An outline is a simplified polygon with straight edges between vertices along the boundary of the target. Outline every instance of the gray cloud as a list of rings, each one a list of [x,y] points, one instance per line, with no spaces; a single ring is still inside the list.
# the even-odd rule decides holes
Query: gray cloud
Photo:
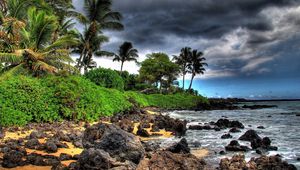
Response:
[[[299,59],[295,56],[299,50],[294,49],[282,48],[294,43],[299,44],[300,42],[296,37],[300,37],[299,31],[300,25],[300,2],[296,0],[194,0],[130,0],[114,0],[113,9],[122,13],[124,17],[125,30],[121,32],[117,32],[105,31],[111,37],[111,41],[103,47],[114,52],[123,41],[132,41],[134,45],[141,53],[142,59],[146,53],[160,51],[166,52],[170,55],[178,53],[182,47],[186,46],[205,51],[206,57],[209,64],[209,75],[214,78],[223,70],[225,70],[223,76],[236,76],[240,77],[270,75],[285,55],[288,54],[293,70],[280,67],[280,69],[290,70],[290,72],[300,71],[296,64]],[[76,7],[82,6],[82,0],[74,1]]]

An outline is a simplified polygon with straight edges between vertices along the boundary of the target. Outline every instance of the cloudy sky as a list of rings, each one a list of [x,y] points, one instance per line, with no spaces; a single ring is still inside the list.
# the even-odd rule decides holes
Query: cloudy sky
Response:
[[[113,10],[121,12],[123,16],[124,31],[116,32],[107,31],[104,33],[110,37],[110,42],[102,47],[107,50],[116,51],[122,42],[130,40],[139,51],[141,61],[145,59],[145,55],[152,52],[164,52],[170,55],[177,55],[182,47],[188,46],[203,51],[209,65],[206,74],[197,77],[193,87],[199,90],[201,94],[210,97],[236,97],[259,98],[300,98],[300,0],[294,0],[184,0],[113,0]],[[108,67],[119,70],[120,63],[114,63],[108,59],[97,59],[98,64],[103,67]],[[132,73],[137,73],[139,68],[133,63],[125,63],[124,69]],[[74,0],[76,8],[80,10],[83,4],[82,0]]]

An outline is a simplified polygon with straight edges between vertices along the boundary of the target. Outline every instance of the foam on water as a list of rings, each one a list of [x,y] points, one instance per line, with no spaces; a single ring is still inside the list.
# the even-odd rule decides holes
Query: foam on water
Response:
[[[217,153],[222,150],[226,150],[224,148],[232,139],[237,139],[245,132],[250,129],[256,130],[261,137],[269,137],[272,141],[272,145],[278,147],[278,151],[272,151],[267,154],[272,155],[280,154],[283,158],[285,160],[295,165],[300,170],[300,162],[296,159],[300,157],[300,117],[295,115],[300,113],[300,102],[266,102],[262,103],[252,103],[255,104],[261,104],[278,105],[278,107],[274,108],[254,110],[224,110],[202,111],[175,111],[167,113],[172,117],[188,120],[189,121],[188,125],[202,123],[206,123],[212,121],[217,121],[218,119],[226,117],[231,120],[237,120],[243,123],[245,127],[240,133],[230,133],[234,137],[231,139],[221,139],[221,136],[229,131],[228,129],[217,132],[213,130],[188,130],[186,136],[185,135],[192,148],[195,142],[201,143],[201,147],[209,149]],[[217,154],[205,159],[209,162],[216,165],[224,156]],[[259,156],[253,150],[245,154],[247,160],[250,160],[250,158]],[[250,146],[250,142],[239,141],[240,144]],[[264,126],[266,129],[258,129],[257,126]],[[227,156],[231,156],[235,153],[227,153]]]

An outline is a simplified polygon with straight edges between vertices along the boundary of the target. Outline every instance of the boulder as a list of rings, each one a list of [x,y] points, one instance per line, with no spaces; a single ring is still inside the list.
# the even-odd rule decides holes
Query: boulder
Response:
[[[225,134],[224,133],[221,137],[221,139],[227,139],[232,138],[232,135],[229,133]]]
[[[29,165],[30,164],[38,166],[53,166],[59,164],[60,162],[59,158],[56,157],[51,155],[43,155],[35,153],[32,153],[28,155],[27,154],[26,161]]]
[[[46,134],[41,131],[34,131],[30,133],[29,138],[30,139],[39,139],[47,137],[46,136]]]
[[[184,121],[177,119],[172,118],[168,116],[160,115],[158,116],[156,116],[154,122],[154,126],[156,126],[160,129],[166,129],[168,131],[175,132],[173,133],[177,136],[183,136],[186,132],[187,128],[186,127],[187,121]]]
[[[73,160],[73,159],[72,155],[67,154],[65,153],[61,153],[59,157],[59,160],[62,161],[69,160]]]
[[[258,158],[251,158],[251,161],[250,159],[249,164],[255,165],[256,169],[264,169],[268,170],[268,169],[285,170],[297,170],[297,169],[294,165],[290,164],[289,164],[285,161],[284,161],[280,158],[281,157],[276,155],[274,156],[265,156],[265,155]]]
[[[232,128],[236,127],[234,128],[239,128],[243,129],[244,127],[244,126],[241,122],[237,121],[231,121],[227,119],[220,119],[214,124],[217,126],[221,128]]]
[[[265,152],[265,151],[278,150],[278,148],[274,146],[271,146],[271,140],[267,137],[262,138],[264,139],[255,139],[251,141],[251,145],[252,149],[256,149],[256,152],[259,154],[261,154]]]
[[[12,150],[8,152],[3,155],[3,159],[2,166],[6,168],[13,168],[19,166],[24,166],[26,164],[23,159],[26,155],[22,152],[16,150]]]
[[[41,150],[43,148],[41,143],[40,143],[38,139],[34,138],[33,139],[29,139],[25,144],[25,147],[31,149]]]
[[[45,144],[45,148],[47,152],[52,153],[53,153],[57,152],[58,148],[56,144],[52,141],[47,141]]]
[[[231,159],[227,158],[225,158],[221,159],[220,163],[219,164],[219,169],[222,170],[243,170],[250,169],[247,166],[247,162],[245,160],[245,156],[240,154],[236,155],[234,155]]]
[[[190,148],[188,146],[187,140],[184,138],[182,138],[179,142],[167,148],[166,150],[171,152],[174,153],[181,153],[185,154],[190,153]]]
[[[72,142],[71,141],[71,140],[69,136],[61,131],[57,131],[59,132],[55,132],[57,133],[52,137],[56,138],[60,141]]]
[[[141,143],[139,139],[134,135],[127,132],[112,124],[104,124],[100,123],[87,128],[84,133],[83,141],[83,145],[86,149],[90,148],[101,149],[109,153],[112,157],[117,159],[119,161],[124,161],[126,160],[131,161],[137,164],[144,156],[145,152]]]
[[[251,142],[253,140],[261,140],[261,137],[258,135],[256,131],[251,129],[251,130],[246,131],[246,132],[238,139],[243,141],[247,141]]]
[[[130,133],[133,132],[134,128],[134,124],[131,120],[127,119],[121,119],[120,121],[115,124],[121,128],[121,129]]]
[[[265,129],[265,127],[263,126],[259,126],[256,128],[261,129]]]
[[[250,148],[246,146],[241,145],[237,142],[239,141],[234,140],[232,141],[225,147],[226,151],[241,151],[245,152],[250,150]]]
[[[72,166],[76,168],[73,169],[88,170],[92,170],[90,169],[97,170],[110,169],[118,167],[118,168],[122,169],[135,169],[135,165],[127,161],[123,162],[119,162],[115,159],[111,157],[109,153],[105,152],[104,150],[91,148],[90,149],[86,149],[81,153],[77,162],[76,165],[71,165],[68,167]]]
[[[145,159],[141,161],[137,168],[137,170],[145,170],[150,169],[157,170],[161,169],[166,170],[172,170],[176,169],[185,170],[204,170],[206,166],[206,163],[202,160],[191,154],[180,154],[174,153],[167,151],[159,151],[155,153],[154,153],[149,160],[145,158]]]
[[[150,137],[150,135],[147,130],[146,130],[142,128],[141,127],[140,125],[138,128],[138,130],[136,134],[142,137]]]
[[[242,131],[235,127],[233,128],[232,128],[228,131],[232,133],[238,133]]]

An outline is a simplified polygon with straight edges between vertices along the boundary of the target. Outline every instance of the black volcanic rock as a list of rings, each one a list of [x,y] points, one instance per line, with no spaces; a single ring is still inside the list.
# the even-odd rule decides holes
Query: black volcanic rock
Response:
[[[239,139],[240,140],[252,142],[250,141],[254,140],[261,140],[261,136],[260,138],[256,131],[251,129],[251,130],[246,131]]]
[[[232,138],[232,135],[228,133],[227,134],[223,134],[221,137],[221,139],[227,139]]]
[[[246,146],[241,145],[237,142],[239,141],[234,140],[232,141],[225,147],[226,151],[241,151],[245,152],[250,150],[250,148]]]
[[[177,143],[167,148],[166,150],[171,152],[174,153],[184,153],[182,154],[190,153],[190,148],[188,146],[187,140],[184,138],[182,139]]]

